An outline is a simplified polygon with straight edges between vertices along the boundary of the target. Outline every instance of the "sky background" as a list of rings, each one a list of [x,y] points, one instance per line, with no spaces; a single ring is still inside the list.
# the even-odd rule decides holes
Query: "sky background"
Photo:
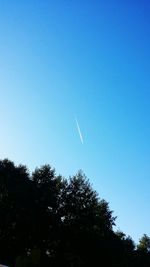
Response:
[[[37,166],[47,163],[56,168],[56,173],[68,177],[82,169],[101,197],[106,199],[109,203],[110,209],[114,210],[114,216],[117,216],[116,227],[132,237],[137,242],[144,233],[150,235],[150,92],[150,0],[102,0],[13,0],[0,0],[0,159],[8,158],[16,163],[26,164],[31,172]],[[76,115],[84,140],[83,144],[81,143],[75,120]]]

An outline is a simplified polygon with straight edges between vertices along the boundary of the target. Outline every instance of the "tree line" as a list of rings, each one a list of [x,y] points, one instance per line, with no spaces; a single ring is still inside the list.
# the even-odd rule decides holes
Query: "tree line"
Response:
[[[141,238],[137,246],[130,236],[126,236],[123,232],[115,232],[113,228],[116,219],[109,207],[109,203],[100,197],[92,187],[89,181],[81,171],[68,179],[56,174],[54,169],[49,165],[43,165],[30,174],[26,166],[22,165],[17,166],[11,161],[7,159],[0,161],[0,263],[17,267],[48,266],[55,267],[59,266],[66,267],[104,266],[115,267],[132,267],[137,266],[143,267],[150,266],[150,239],[145,233]]]

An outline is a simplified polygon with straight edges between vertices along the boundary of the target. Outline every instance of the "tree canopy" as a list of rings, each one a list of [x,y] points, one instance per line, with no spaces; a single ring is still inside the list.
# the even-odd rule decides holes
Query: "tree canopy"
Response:
[[[50,165],[46,165],[36,168],[34,172],[30,174],[26,166],[21,165],[17,166],[10,160],[6,159],[0,161],[0,262],[12,266],[69,266],[67,267],[102,266],[119,267],[128,266],[147,266],[150,262],[150,239],[146,234],[141,238],[137,247],[131,237],[127,236],[122,232],[114,232],[113,228],[116,219],[106,200],[100,198],[96,191],[92,187],[89,181],[81,170],[75,175],[67,179],[61,176],[56,175],[55,171]]]

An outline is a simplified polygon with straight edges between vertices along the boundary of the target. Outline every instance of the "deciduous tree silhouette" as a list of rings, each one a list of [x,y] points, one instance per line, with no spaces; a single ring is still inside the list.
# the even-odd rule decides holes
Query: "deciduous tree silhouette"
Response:
[[[146,234],[141,238],[136,249],[133,239],[121,232],[114,232],[113,227],[115,223],[115,219],[107,201],[100,199],[97,193],[92,187],[89,181],[81,171],[68,179],[56,175],[55,170],[49,165],[45,165],[38,168],[30,175],[26,166],[21,165],[15,166],[13,162],[6,159],[0,161],[0,262],[12,266],[19,263],[23,258],[27,265],[33,267],[35,261],[37,266],[50,266],[55,267],[59,266],[78,267],[92,266],[129,267],[145,267],[150,265],[150,239]]]

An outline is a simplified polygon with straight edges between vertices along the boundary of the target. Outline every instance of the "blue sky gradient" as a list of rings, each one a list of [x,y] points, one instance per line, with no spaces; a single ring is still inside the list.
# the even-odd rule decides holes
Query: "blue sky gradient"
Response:
[[[57,173],[61,173],[65,176],[73,175],[78,169],[82,169],[102,198],[110,202],[110,208],[114,210],[114,215],[118,216],[116,223],[118,228],[131,236],[137,242],[143,233],[150,235],[150,229],[149,225],[150,215],[149,209],[150,193],[150,84],[150,1],[109,0],[103,1],[93,0],[57,0],[53,1],[45,0],[13,0],[0,0],[0,119],[1,123],[0,140],[0,155],[2,159],[6,157],[18,163],[25,163],[31,170],[44,163],[49,163],[56,168]],[[83,135],[84,143],[82,146],[78,133],[75,120],[76,115]]]

